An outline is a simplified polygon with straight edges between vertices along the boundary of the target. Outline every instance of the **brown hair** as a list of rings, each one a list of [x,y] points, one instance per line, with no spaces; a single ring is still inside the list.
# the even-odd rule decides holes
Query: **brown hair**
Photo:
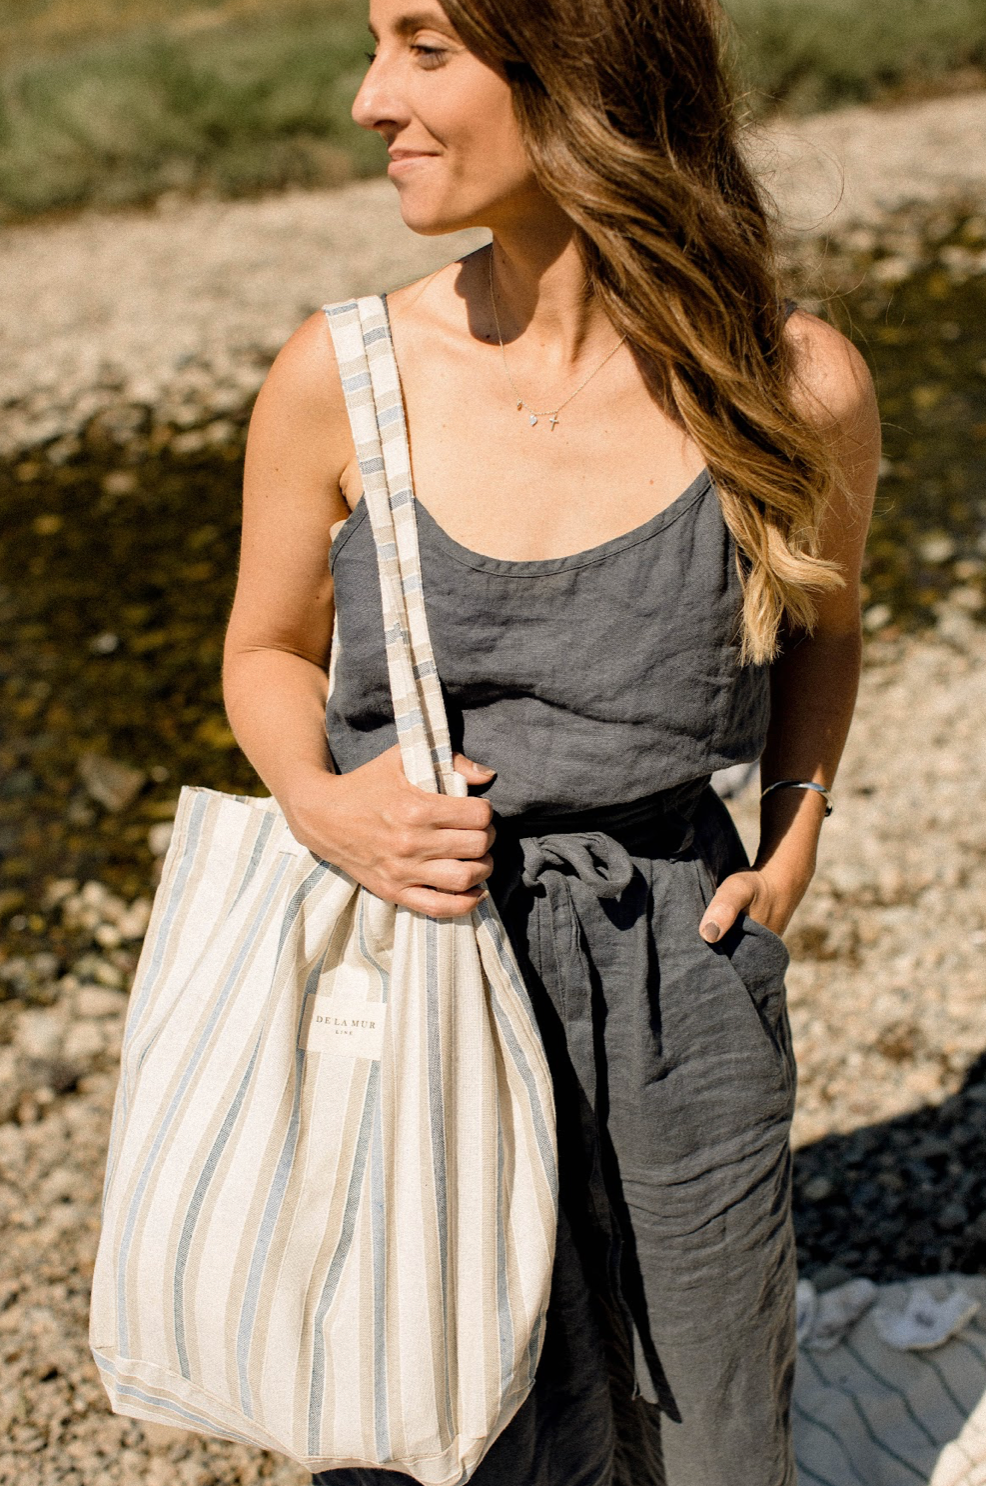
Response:
[[[782,622],[810,630],[816,617],[813,594],[841,586],[842,576],[818,551],[819,521],[837,480],[832,457],[820,432],[796,409],[791,396],[792,366],[767,203],[738,149],[735,110],[723,63],[721,12],[717,0],[444,0],[444,9],[471,51],[504,71],[512,86],[515,110],[539,181],[577,225],[591,288],[613,321],[661,380],[667,405],[702,450],[715,481],[726,522],[735,538],[744,590],[742,650],[744,660],[767,662],[777,655]]]

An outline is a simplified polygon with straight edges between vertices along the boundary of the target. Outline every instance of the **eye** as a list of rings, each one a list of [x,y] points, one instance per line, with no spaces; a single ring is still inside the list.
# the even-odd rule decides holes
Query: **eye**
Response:
[[[441,47],[436,47],[419,44],[414,44],[411,48],[423,68],[432,69],[444,65],[448,55],[448,50]]]

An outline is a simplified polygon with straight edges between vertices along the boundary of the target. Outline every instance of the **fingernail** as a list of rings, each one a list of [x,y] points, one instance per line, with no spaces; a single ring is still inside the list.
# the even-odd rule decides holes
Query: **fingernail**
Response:
[[[496,770],[483,765],[476,764],[477,770],[488,777],[492,777],[496,772]]]
[[[719,939],[721,932],[719,925],[714,922],[709,922],[700,931],[702,936],[706,942],[714,943]]]

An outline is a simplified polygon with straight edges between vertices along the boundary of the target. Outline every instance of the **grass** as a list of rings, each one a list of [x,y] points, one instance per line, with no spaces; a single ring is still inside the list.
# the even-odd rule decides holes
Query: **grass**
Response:
[[[318,8],[218,15],[218,23],[192,25],[193,11],[174,21],[106,35],[84,48],[55,44],[47,54],[25,55],[23,40],[0,78],[0,214],[12,219],[60,208],[141,204],[174,190],[236,196],[293,185],[331,184],[379,170],[384,157],[379,142],[352,124],[348,110],[365,65],[366,13],[361,0],[335,0]]]
[[[0,219],[11,220],[84,205],[117,206],[149,203],[168,191],[238,196],[294,185],[332,184],[380,169],[384,158],[379,143],[352,125],[348,109],[363,69],[366,43],[366,0],[87,0],[0,0]],[[750,108],[759,114],[780,107],[801,111],[946,87],[956,76],[986,80],[986,0],[735,0],[725,0],[735,26],[736,63]]]
[[[735,27],[738,71],[757,113],[781,106],[802,113],[854,102],[870,102],[949,89],[955,82],[986,85],[986,0],[723,0]]]

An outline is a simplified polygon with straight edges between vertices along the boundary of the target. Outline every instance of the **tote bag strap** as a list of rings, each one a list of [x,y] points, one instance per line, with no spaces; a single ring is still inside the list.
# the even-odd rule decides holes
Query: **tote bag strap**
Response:
[[[385,303],[378,295],[323,307],[331,332],[363,483],[363,493],[376,547],[382,602],[388,672],[399,745],[406,778],[422,789],[456,795],[467,793],[466,781],[454,771],[447,719],[429,634],[423,594],[408,439],[399,377]]]

